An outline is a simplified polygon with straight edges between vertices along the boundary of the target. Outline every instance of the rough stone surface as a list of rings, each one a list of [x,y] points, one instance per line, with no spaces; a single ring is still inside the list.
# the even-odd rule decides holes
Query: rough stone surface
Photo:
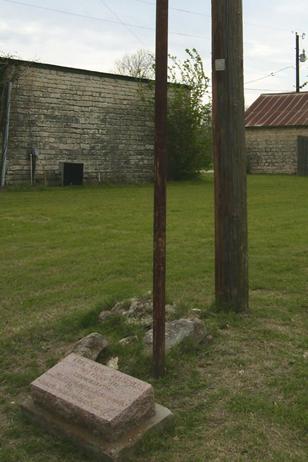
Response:
[[[138,337],[136,336],[130,336],[128,337],[122,338],[118,343],[123,346],[129,345],[137,341],[138,339]]]
[[[95,332],[96,333],[92,333],[78,341],[71,350],[70,353],[78,354],[86,358],[91,359],[95,361],[103,351],[107,348],[109,344],[105,337],[100,334]]]
[[[98,318],[99,322],[103,322],[108,319],[114,316],[116,314],[109,310],[105,310],[100,313]]]
[[[141,324],[142,326],[150,328],[152,324],[152,315],[153,307],[152,302],[150,297],[145,297],[143,298],[134,298],[127,300],[122,301],[124,302],[119,302],[112,308],[112,312],[116,313],[125,317],[128,322]]]
[[[71,354],[36,380],[31,385],[31,394],[34,402],[39,406],[62,417],[67,421],[72,421],[81,425],[95,434],[100,435],[107,441],[113,441],[120,437],[132,427],[137,425],[154,414],[154,393],[151,385],[75,354]]]
[[[81,427],[73,421],[68,422],[38,406],[30,399],[29,399],[21,405],[25,414],[34,422],[47,429],[50,433],[68,438],[84,451],[96,460],[103,462],[126,462],[134,460],[134,451],[145,434],[162,432],[173,424],[173,414],[166,408],[158,404],[155,405],[155,411],[154,415],[136,427],[128,431],[120,438],[116,441],[112,442],[107,442],[100,437],[94,434],[93,432]]]
[[[39,156],[36,165],[35,179],[38,184],[62,184],[62,167],[64,162],[82,163],[84,167],[84,183],[127,182],[135,183],[153,180],[153,152],[154,126],[151,114],[146,110],[140,96],[140,87],[143,86],[143,95],[147,94],[147,85],[134,79],[93,72],[72,70],[53,66],[46,66],[36,63],[28,64],[18,63],[18,79],[13,82],[7,180],[8,184],[30,183],[30,153],[33,148],[37,148]]]
[[[119,358],[117,357],[113,357],[111,358],[110,358],[106,364],[106,366],[116,370],[120,369],[119,368]]]
[[[190,340],[196,344],[200,343],[205,337],[206,333],[203,323],[198,319],[181,319],[166,323],[166,333],[165,337],[166,347],[166,352],[168,352],[174,347],[186,340]],[[145,335],[144,340],[145,346],[148,351],[151,351],[152,347],[153,339],[153,330],[149,330]]]
[[[111,310],[107,311],[102,311],[99,317],[99,321],[103,321],[108,318],[115,315],[122,316],[126,318],[128,322],[141,325],[145,328],[151,328],[153,320],[153,304],[151,295],[146,296],[138,298],[133,298],[119,302],[114,305]],[[171,317],[175,314],[176,306],[168,304],[166,306],[166,315],[167,319]]]
[[[308,136],[308,127],[294,127],[272,128],[250,127],[246,129],[246,142],[248,162],[248,168],[251,173],[276,173],[295,174],[297,171],[297,140],[298,136]]]
[[[202,310],[200,309],[195,308],[191,310],[190,317],[193,318],[200,318],[202,314]]]

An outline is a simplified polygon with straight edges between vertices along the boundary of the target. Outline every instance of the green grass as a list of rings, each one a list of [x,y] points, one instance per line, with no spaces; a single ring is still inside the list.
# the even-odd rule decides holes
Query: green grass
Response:
[[[0,324],[0,462],[84,462],[88,459],[69,444],[49,436],[42,430],[28,423],[19,411],[19,404],[29,391],[29,383],[61,358],[75,340],[92,331],[103,332],[111,341],[110,353],[120,357],[120,369],[154,383],[157,401],[171,408],[175,415],[176,427],[161,437],[146,438],[133,462],[278,461],[308,461],[308,391],[307,336],[308,278],[308,179],[283,176],[249,176],[249,189],[250,292],[251,312],[249,316],[215,313],[211,307],[213,300],[213,188],[211,176],[199,181],[168,185],[168,246],[167,283],[168,299],[177,303],[181,314],[192,308],[202,308],[204,320],[213,337],[212,343],[194,350],[188,345],[168,356],[167,376],[160,380],[152,380],[149,360],[140,352],[142,331],[118,318],[99,325],[96,320],[101,309],[127,297],[142,295],[151,289],[152,249],[152,212],[153,192],[152,185],[31,190],[23,189],[0,193]],[[128,334],[138,335],[139,341],[127,347],[118,346],[117,341]]]

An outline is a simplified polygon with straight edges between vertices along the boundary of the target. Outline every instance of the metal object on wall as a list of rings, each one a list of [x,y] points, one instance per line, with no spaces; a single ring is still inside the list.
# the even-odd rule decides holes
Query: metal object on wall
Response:
[[[39,151],[37,148],[33,148],[31,149],[30,158],[30,176],[31,184],[32,186],[35,182],[35,176],[36,164],[39,157]]]

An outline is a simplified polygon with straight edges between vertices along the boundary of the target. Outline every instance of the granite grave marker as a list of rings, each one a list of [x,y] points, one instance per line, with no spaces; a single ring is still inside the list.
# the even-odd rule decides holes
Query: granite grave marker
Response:
[[[24,411],[33,419],[44,425],[47,429],[60,434],[68,436],[84,448],[99,456],[104,461],[119,461],[126,457],[128,451],[132,449],[147,431],[160,428],[171,421],[172,415],[170,411],[154,402],[154,392],[152,386],[147,383],[95,362],[76,354],[71,354],[37,379],[31,385],[31,397],[23,406]]]

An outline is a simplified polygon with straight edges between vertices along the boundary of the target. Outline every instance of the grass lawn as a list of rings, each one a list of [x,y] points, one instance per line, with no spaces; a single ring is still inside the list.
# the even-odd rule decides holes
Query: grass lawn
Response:
[[[116,343],[121,338],[136,331],[140,338],[142,332],[118,319],[97,325],[96,318],[101,309],[117,300],[146,293],[151,288],[152,248],[152,185],[8,191],[0,194],[0,462],[84,462],[89,460],[70,445],[47,435],[43,430],[28,423],[19,411],[19,404],[28,392],[30,382],[60,359],[74,341],[92,331],[100,331],[112,340],[112,353],[119,355],[121,370],[154,383],[157,401],[175,411],[176,429],[144,442],[133,462],[278,461],[308,461],[308,318],[308,178],[280,176],[249,176],[250,297],[251,313],[247,317],[215,313],[211,308],[213,297],[213,186],[211,176],[202,180],[169,185],[168,240],[168,299],[177,303],[179,314],[196,307],[203,309],[203,318],[214,340],[194,351],[187,345],[169,355],[167,376],[161,380],[152,380],[150,363],[141,355],[140,344],[123,347]]]

